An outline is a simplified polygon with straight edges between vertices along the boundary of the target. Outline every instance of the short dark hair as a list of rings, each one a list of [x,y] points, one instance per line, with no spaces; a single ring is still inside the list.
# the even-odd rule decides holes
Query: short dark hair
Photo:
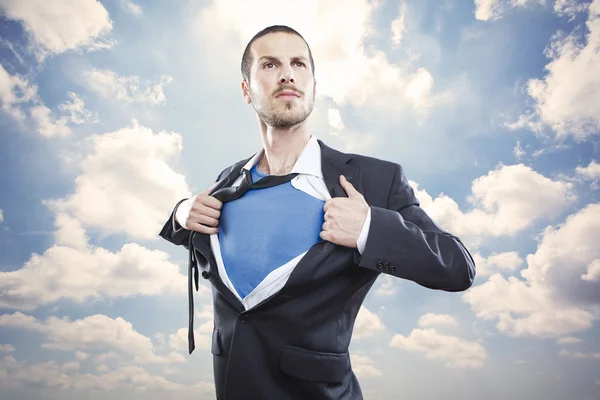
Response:
[[[266,28],[257,33],[249,42],[246,47],[243,54],[241,64],[241,70],[242,76],[246,81],[250,82],[250,71],[253,60],[250,50],[253,43],[257,39],[270,33],[282,32],[296,35],[303,39],[308,48],[310,64],[313,75],[314,77],[315,67],[313,57],[310,47],[302,35],[290,27],[283,25],[274,25]]]

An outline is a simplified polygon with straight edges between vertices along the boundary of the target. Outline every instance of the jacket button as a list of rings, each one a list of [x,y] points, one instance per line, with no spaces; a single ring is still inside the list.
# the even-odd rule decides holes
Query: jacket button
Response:
[[[210,273],[206,271],[202,271],[202,277],[205,279],[209,279]]]
[[[386,264],[381,261],[377,261],[376,266],[377,269],[381,270],[382,268],[382,267]]]
[[[391,266],[390,270],[392,273],[396,271],[396,267],[395,266]]]
[[[247,323],[249,320],[247,316],[246,315],[242,315],[240,318],[240,321],[243,323]]]

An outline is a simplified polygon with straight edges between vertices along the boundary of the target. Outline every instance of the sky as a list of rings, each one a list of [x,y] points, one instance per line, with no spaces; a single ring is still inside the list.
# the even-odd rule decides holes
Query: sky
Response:
[[[357,318],[350,349],[352,363],[366,400],[427,399],[600,399],[600,70],[600,0],[343,0],[279,1],[53,0],[0,0],[0,389],[3,399],[215,399],[210,346],[213,323],[211,294],[207,281],[196,294],[196,351],[187,354],[187,252],[157,236],[177,201],[209,188],[224,168],[255,153],[262,146],[255,111],[242,101],[240,63],[243,48],[254,34],[270,24],[287,24],[300,32],[310,44],[316,63],[317,97],[309,122],[311,133],[332,148],[400,163],[424,210],[443,228],[462,239],[476,261],[477,275],[471,289],[457,294],[431,290],[402,279],[381,275],[367,296]]]

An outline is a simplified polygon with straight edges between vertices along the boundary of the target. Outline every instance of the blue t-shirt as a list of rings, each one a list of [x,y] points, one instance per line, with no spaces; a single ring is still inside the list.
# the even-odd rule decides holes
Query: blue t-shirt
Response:
[[[321,241],[320,234],[324,220],[323,201],[293,187],[290,181],[280,185],[261,189],[252,189],[236,200],[223,203],[219,220],[219,239],[222,257],[228,276],[241,298],[245,298],[269,273],[306,251],[316,243]],[[259,172],[256,165],[250,170],[253,183],[268,175]]]

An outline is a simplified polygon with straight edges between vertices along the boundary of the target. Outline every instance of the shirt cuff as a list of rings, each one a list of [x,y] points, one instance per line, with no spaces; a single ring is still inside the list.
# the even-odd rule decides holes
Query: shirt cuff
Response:
[[[177,208],[173,216],[173,230],[175,234],[185,228],[185,222],[189,215],[192,205],[195,200],[196,196],[192,197],[180,203]]]
[[[364,251],[366,244],[370,227],[371,215],[371,208],[369,207],[367,215],[360,234],[357,240],[357,248],[361,256]]]

